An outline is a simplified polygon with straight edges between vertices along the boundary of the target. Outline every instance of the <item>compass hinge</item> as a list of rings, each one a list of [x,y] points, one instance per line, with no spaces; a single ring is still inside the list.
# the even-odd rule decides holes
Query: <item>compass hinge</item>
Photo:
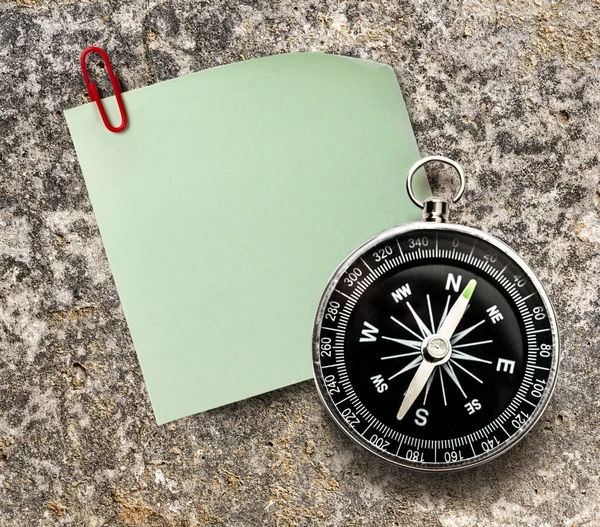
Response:
[[[449,204],[447,200],[435,197],[430,197],[423,202],[423,209],[422,220],[427,222],[444,223],[448,222],[449,212]]]

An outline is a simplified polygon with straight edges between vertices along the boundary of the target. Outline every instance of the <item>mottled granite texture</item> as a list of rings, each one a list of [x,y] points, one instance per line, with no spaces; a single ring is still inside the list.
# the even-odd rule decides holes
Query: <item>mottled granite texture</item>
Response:
[[[436,0],[370,2],[261,0],[200,2],[0,0],[0,526],[149,526],[244,525],[568,526],[600,526],[600,364],[598,147],[600,140],[599,2],[490,0],[447,3]],[[316,50],[367,58],[390,64],[398,74],[422,152],[447,154],[462,161],[469,176],[466,199],[455,209],[454,219],[496,234],[515,247],[538,272],[556,305],[565,353],[557,391],[544,417],[525,441],[499,460],[470,472],[439,476],[413,474],[388,466],[355,448],[329,421],[310,382],[160,427],[156,425],[62,111],[86,100],[78,63],[79,51],[94,43],[108,50],[127,90],[221,64],[281,52]]]

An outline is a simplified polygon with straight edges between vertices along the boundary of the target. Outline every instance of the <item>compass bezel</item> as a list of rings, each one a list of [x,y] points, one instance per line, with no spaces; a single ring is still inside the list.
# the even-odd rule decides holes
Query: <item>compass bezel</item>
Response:
[[[514,447],[534,427],[547,407],[554,391],[559,367],[561,354],[559,332],[555,313],[549,298],[541,283],[529,266],[518,254],[503,242],[484,232],[468,226],[446,223],[411,222],[388,229],[372,237],[349,254],[338,267],[329,280],[319,303],[313,327],[312,345],[314,378],[319,396],[328,413],[335,423],[356,443],[378,457],[395,465],[422,472],[446,472],[460,470],[477,466],[496,458]],[[552,361],[548,375],[547,386],[535,409],[521,428],[501,444],[485,453],[461,461],[439,462],[435,463],[412,461],[392,455],[375,447],[347,424],[336,407],[328,393],[321,370],[320,339],[324,316],[330,297],[344,274],[355,261],[374,247],[386,241],[414,231],[426,231],[430,232],[441,231],[461,233],[487,242],[511,260],[524,272],[541,299],[547,314],[552,340]]]

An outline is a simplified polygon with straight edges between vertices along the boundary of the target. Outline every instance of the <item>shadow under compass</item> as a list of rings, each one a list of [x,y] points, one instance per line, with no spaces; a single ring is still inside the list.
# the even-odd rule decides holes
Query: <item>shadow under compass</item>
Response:
[[[535,466],[546,467],[548,454],[544,445],[549,428],[542,421],[514,447],[497,458],[475,467],[447,472],[422,472],[399,467],[374,456],[361,448],[336,427],[331,427],[335,442],[339,442],[342,451],[347,449],[349,455],[347,476],[362,479],[366,488],[377,488],[378,492],[390,500],[389,507],[392,521],[395,514],[398,519],[398,525],[408,525],[403,513],[414,507],[418,511],[440,509],[439,504],[446,502],[448,506],[459,510],[467,504],[494,503],[502,499],[517,480],[522,480],[524,470],[533,470]],[[536,493],[534,484],[532,475],[532,493]],[[402,505],[400,510],[394,505],[399,501]]]

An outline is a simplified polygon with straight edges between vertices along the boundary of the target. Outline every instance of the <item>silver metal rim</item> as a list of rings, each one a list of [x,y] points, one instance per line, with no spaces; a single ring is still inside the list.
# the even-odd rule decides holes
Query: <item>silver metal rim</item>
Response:
[[[406,183],[408,193],[410,198],[414,204],[421,208],[424,208],[424,203],[418,200],[415,195],[412,188],[412,182],[416,171],[425,165],[431,162],[440,162],[453,167],[457,172],[459,176],[459,188],[451,202],[455,205],[462,197],[465,190],[465,176],[464,171],[461,165],[455,161],[447,157],[441,156],[429,156],[421,159],[412,165],[408,172]]]
[[[503,242],[486,233],[470,227],[452,224],[430,224],[423,222],[415,222],[391,228],[376,235],[353,251],[340,265],[329,280],[318,307],[313,328],[313,371],[318,394],[327,411],[336,424],[356,443],[385,461],[413,470],[423,472],[449,472],[475,467],[496,458],[516,445],[536,424],[548,405],[554,391],[560,360],[560,347],[559,332],[553,307],[541,283],[522,258]],[[328,301],[340,278],[351,264],[362,254],[387,239],[416,230],[440,230],[464,233],[486,241],[517,263],[526,274],[541,298],[547,313],[552,335],[553,359],[548,378],[548,387],[526,424],[500,447],[487,454],[483,454],[475,459],[452,463],[424,464],[410,462],[388,454],[376,448],[357,434],[342,420],[333,403],[328,396],[326,388],[322,383],[320,364],[320,354],[319,337],[321,329],[321,323]]]

